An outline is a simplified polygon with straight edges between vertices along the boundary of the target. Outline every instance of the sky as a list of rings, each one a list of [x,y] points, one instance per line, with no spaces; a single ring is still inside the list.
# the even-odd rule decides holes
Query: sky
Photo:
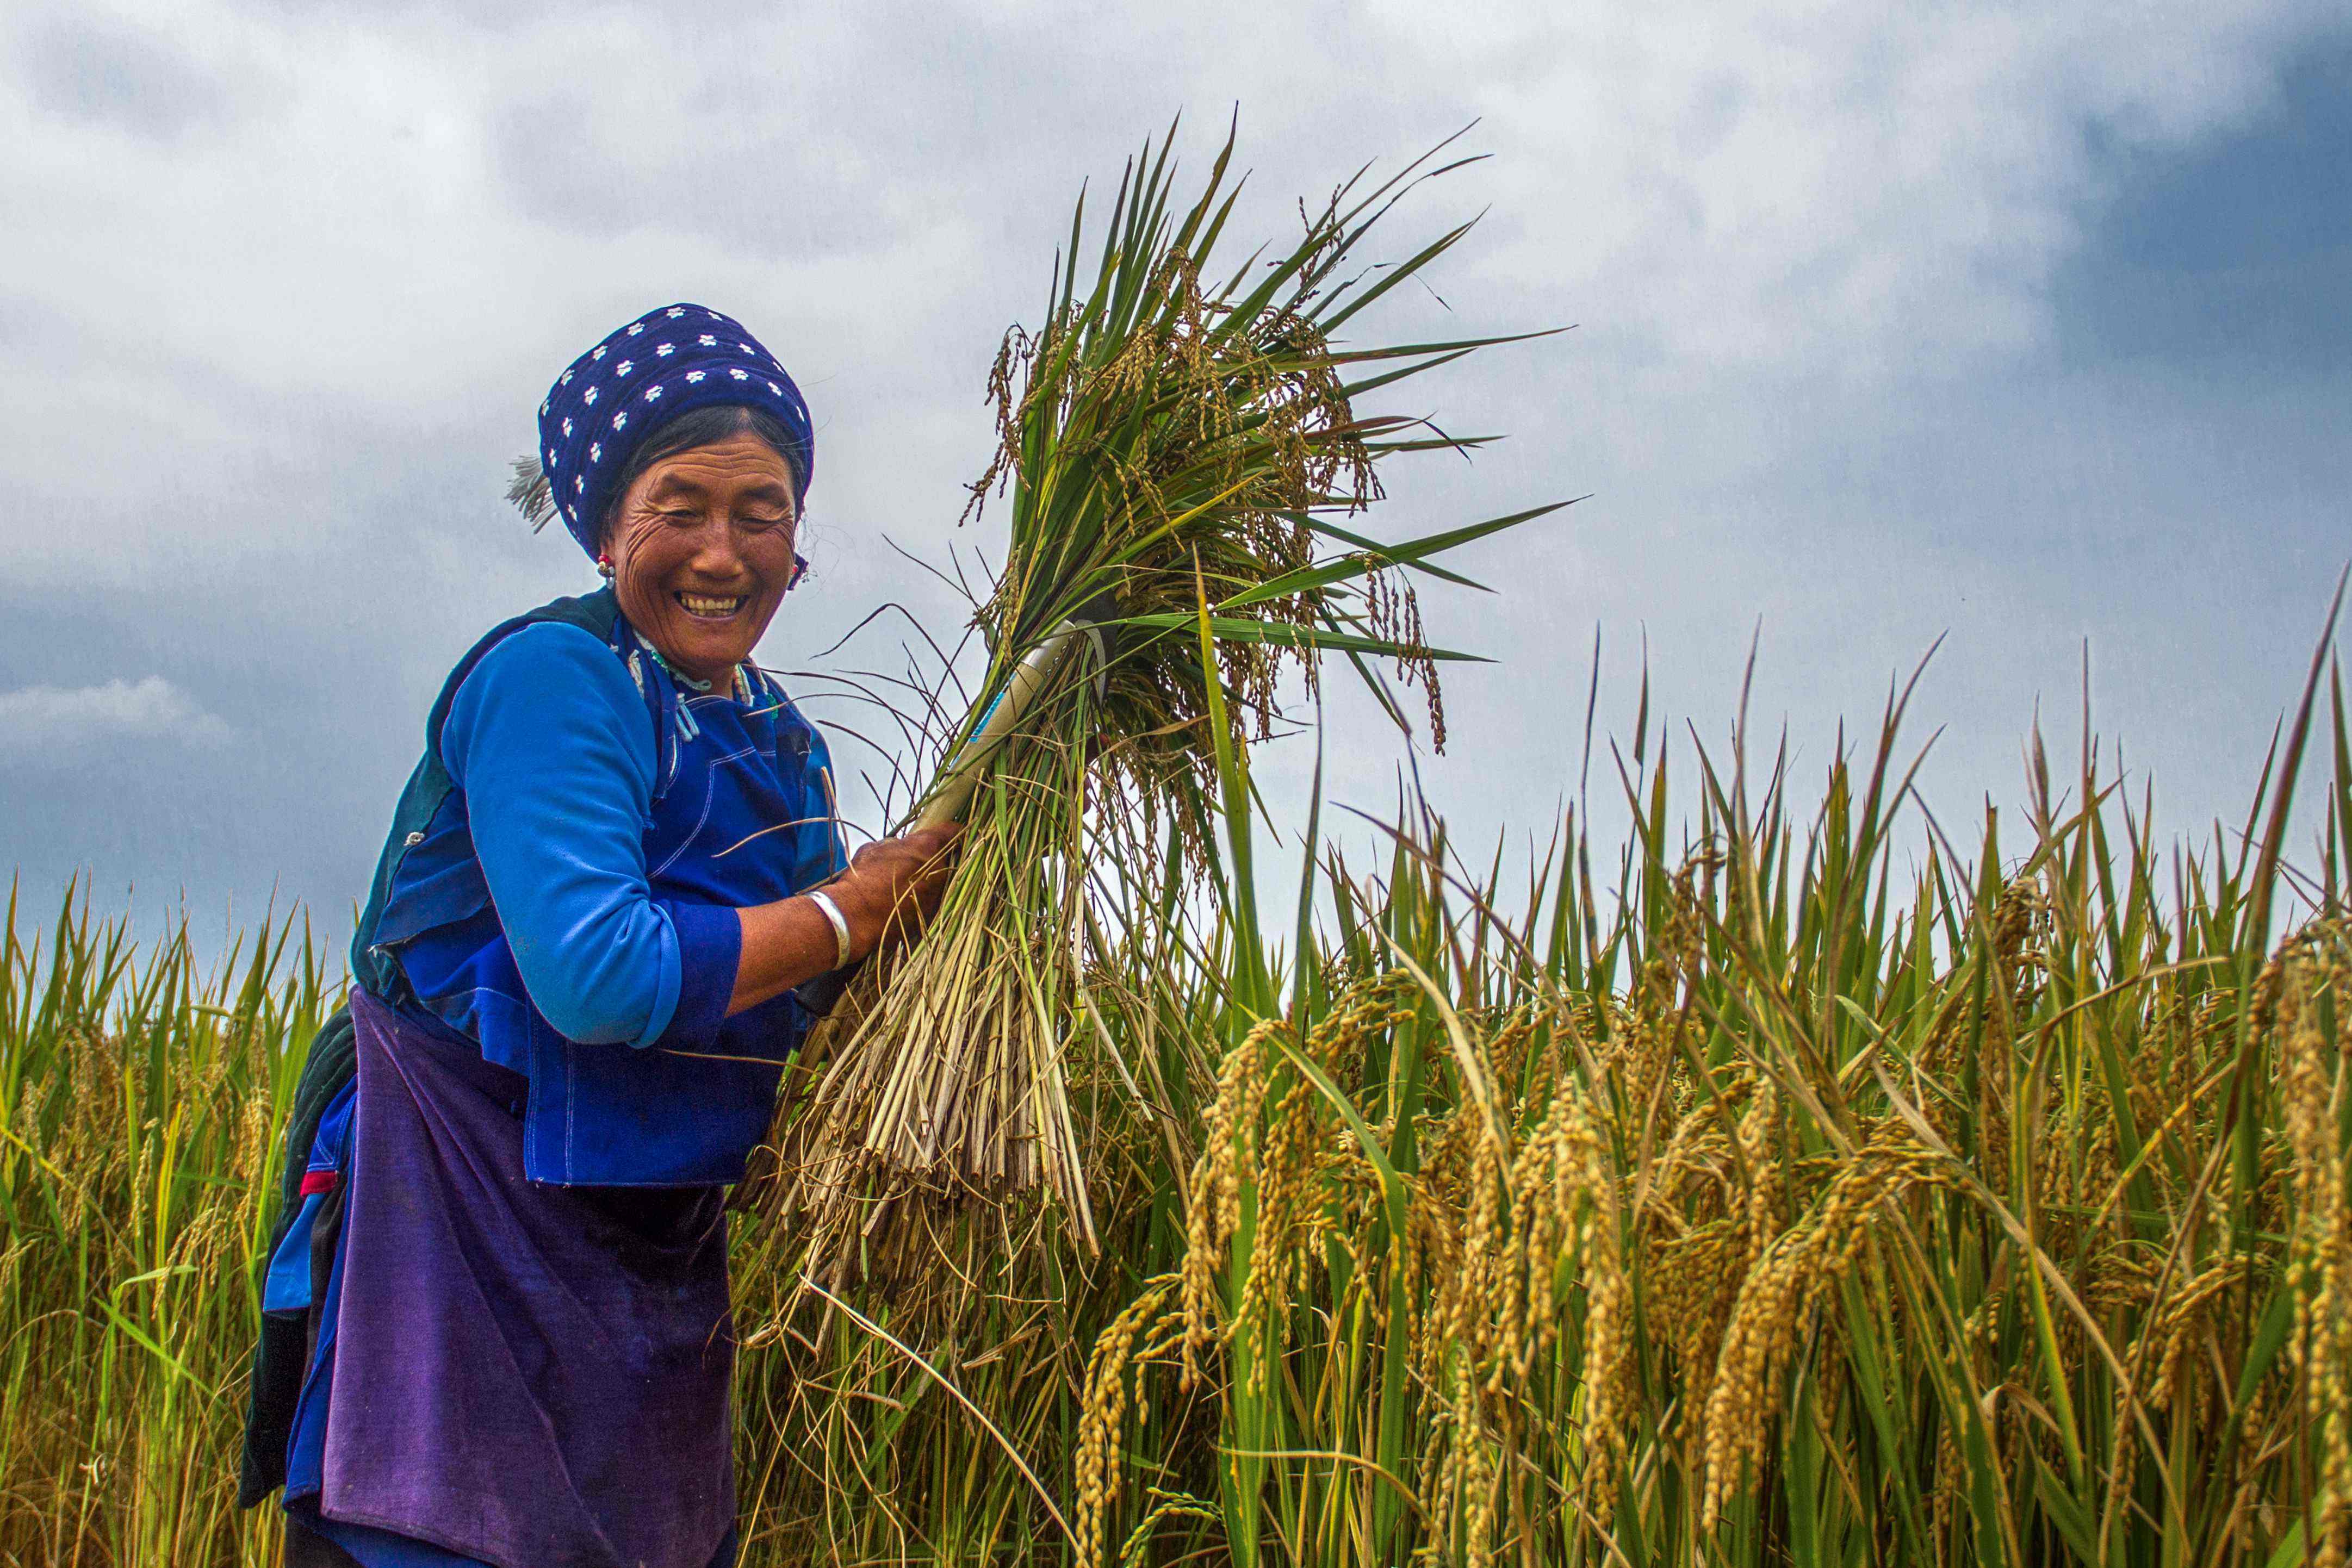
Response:
[[[2316,0],[2138,4],[1331,5],[682,6],[231,0],[146,7],[15,4],[0,21],[0,860],[37,909],[79,877],[98,912],[184,910],[202,926],[298,905],[346,930],[436,687],[457,653],[504,615],[593,581],[567,538],[531,533],[501,495],[554,372],[617,323],[676,298],[737,315],[790,365],[816,413],[822,457],[803,549],[816,568],[761,649],[782,670],[894,663],[889,639],[818,655],[887,601],[950,633],[964,610],[904,557],[991,559],[1002,537],[956,518],[992,443],[985,377],[1005,328],[1034,321],[1075,197],[1174,121],[1183,169],[1204,172],[1230,120],[1251,179],[1236,231],[1271,240],[1366,160],[1391,169],[1462,128],[1482,161],[1422,188],[1388,223],[1391,257],[1472,215],[1471,235],[1364,331],[1394,338],[1574,327],[1447,366],[1383,405],[1507,441],[1393,471],[1366,528],[1392,538],[1573,497],[1577,506],[1467,550],[1456,563],[1496,592],[1434,588],[1423,606],[1433,640],[1496,659],[1448,671],[1446,757],[1334,684],[1325,720],[1326,792],[1381,815],[1405,766],[1468,840],[1541,840],[1577,789],[1597,640],[1600,733],[1629,743],[1645,672],[1654,723],[1722,751],[1755,648],[1749,734],[1790,742],[1801,799],[1932,647],[1906,735],[1929,749],[1920,789],[1948,824],[2021,800],[2023,744],[2038,716],[2057,754],[2077,746],[2086,658],[2095,730],[2176,833],[2242,818],[2273,727],[2296,695],[2352,533],[2352,26]],[[1313,740],[1262,748],[1277,814],[1305,794]],[[1603,752],[1592,780],[1604,832],[1614,774]]]

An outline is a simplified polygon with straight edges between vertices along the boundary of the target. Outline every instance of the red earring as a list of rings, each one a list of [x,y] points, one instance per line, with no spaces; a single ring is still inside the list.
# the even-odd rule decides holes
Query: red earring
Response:
[[[614,577],[614,568],[609,557],[600,554],[596,559],[596,569],[600,575],[608,580]]]

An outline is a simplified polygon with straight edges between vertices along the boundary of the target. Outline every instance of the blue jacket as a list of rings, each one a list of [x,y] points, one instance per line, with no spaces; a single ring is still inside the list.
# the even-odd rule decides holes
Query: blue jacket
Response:
[[[546,606],[492,630],[454,669],[428,720],[425,754],[403,797],[353,950],[354,977],[378,998],[478,1044],[486,1060],[525,1076],[525,1176],[534,1180],[577,1185],[693,1186],[734,1181],[766,1131],[782,1068],[813,1019],[792,993],[727,1019],[740,952],[738,908],[789,897],[835,875],[844,864],[824,742],[772,682],[745,666],[739,692],[701,694],[675,678],[604,592]]]

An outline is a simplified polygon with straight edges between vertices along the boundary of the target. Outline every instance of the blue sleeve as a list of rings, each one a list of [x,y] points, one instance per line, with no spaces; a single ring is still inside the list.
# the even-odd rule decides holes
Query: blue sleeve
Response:
[[[582,1043],[707,1041],[725,1015],[740,958],[740,924],[733,909],[657,900],[652,896],[643,851],[655,775],[654,737],[644,700],[623,664],[604,643],[580,628],[550,622],[523,628],[491,649],[460,684],[440,737],[441,759],[465,795],[475,848],[517,967],[533,1003],[560,1033]]]

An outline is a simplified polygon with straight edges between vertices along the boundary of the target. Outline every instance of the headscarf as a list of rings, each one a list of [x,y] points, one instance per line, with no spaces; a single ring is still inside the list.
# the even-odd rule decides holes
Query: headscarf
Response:
[[[779,360],[734,319],[701,306],[681,302],[648,312],[614,331],[574,361],[557,378],[539,413],[539,455],[519,462],[509,497],[540,522],[557,514],[583,549],[593,558],[604,513],[635,450],[669,420],[698,408],[730,403],[761,409],[777,418],[793,440],[783,455],[793,473],[796,504],[803,501],[814,471],[814,431],[806,404]]]

